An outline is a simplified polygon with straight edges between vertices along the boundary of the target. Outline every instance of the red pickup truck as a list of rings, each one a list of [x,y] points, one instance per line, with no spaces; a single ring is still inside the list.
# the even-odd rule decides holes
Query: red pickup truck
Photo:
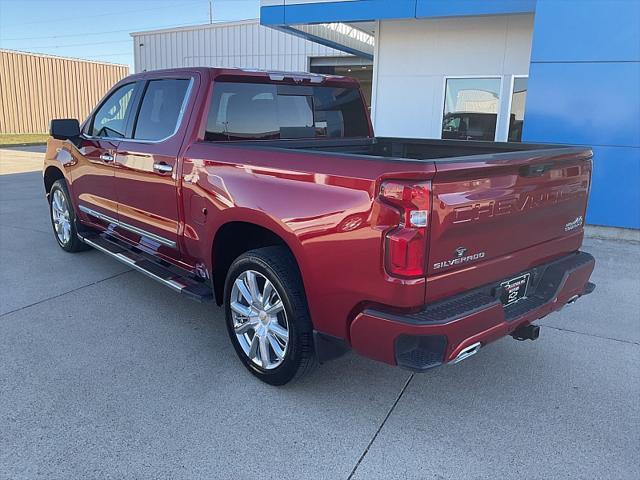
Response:
[[[592,170],[591,149],[548,145],[374,137],[365,102],[356,81],[344,77],[210,68],[194,68],[148,72],[130,76],[115,85],[82,125],[71,119],[52,120],[44,170],[44,181],[56,240],[63,249],[72,253],[92,246],[192,299],[224,305],[229,336],[242,363],[259,379],[277,386],[350,349],[372,359],[418,371],[465,359],[493,340],[508,335],[521,340],[538,338],[538,328],[531,323],[592,291],[593,256],[580,251]]]

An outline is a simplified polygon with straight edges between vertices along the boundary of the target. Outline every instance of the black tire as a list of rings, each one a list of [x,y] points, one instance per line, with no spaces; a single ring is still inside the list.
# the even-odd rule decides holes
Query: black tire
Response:
[[[81,241],[77,235],[77,222],[74,208],[65,181],[61,179],[55,182],[52,186],[49,195],[49,204],[50,218],[55,238],[62,249],[68,252],[73,253],[88,250],[90,247]],[[62,195],[68,207],[69,217],[69,226],[70,232],[69,237],[66,241],[60,236],[56,230],[56,223],[54,219],[54,209],[53,202],[57,191]]]
[[[224,292],[224,304],[228,334],[239,358],[243,364],[251,373],[264,382],[273,385],[282,385],[308,374],[317,364],[313,348],[313,330],[303,285],[295,259],[286,248],[274,246],[257,249],[246,252],[234,261],[227,274]],[[234,282],[244,273],[249,271],[258,272],[271,282],[282,302],[286,316],[289,335],[284,358],[279,365],[272,369],[265,369],[253,362],[241,345],[234,329],[234,322],[231,309],[232,293]]]

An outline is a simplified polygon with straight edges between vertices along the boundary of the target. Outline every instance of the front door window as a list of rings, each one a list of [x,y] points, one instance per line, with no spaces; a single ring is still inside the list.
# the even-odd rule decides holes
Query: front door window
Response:
[[[129,111],[132,104],[131,102],[135,88],[135,83],[130,83],[120,87],[108,97],[95,114],[91,126],[90,135],[94,137],[123,138],[126,134],[126,125]]]

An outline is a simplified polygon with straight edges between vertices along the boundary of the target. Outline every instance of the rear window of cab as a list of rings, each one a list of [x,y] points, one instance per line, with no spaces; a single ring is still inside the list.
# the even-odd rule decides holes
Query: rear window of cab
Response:
[[[283,139],[369,137],[369,125],[366,111],[359,90],[354,88],[315,86],[280,85],[257,83],[242,83],[215,81],[213,95],[209,111],[205,136],[206,141],[272,140]]]

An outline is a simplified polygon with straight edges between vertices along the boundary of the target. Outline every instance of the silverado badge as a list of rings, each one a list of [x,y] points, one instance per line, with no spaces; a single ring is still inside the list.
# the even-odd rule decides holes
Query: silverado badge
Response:
[[[573,221],[567,223],[564,228],[565,232],[568,232],[573,230],[581,226],[583,222],[583,217],[581,216],[576,217]]]

